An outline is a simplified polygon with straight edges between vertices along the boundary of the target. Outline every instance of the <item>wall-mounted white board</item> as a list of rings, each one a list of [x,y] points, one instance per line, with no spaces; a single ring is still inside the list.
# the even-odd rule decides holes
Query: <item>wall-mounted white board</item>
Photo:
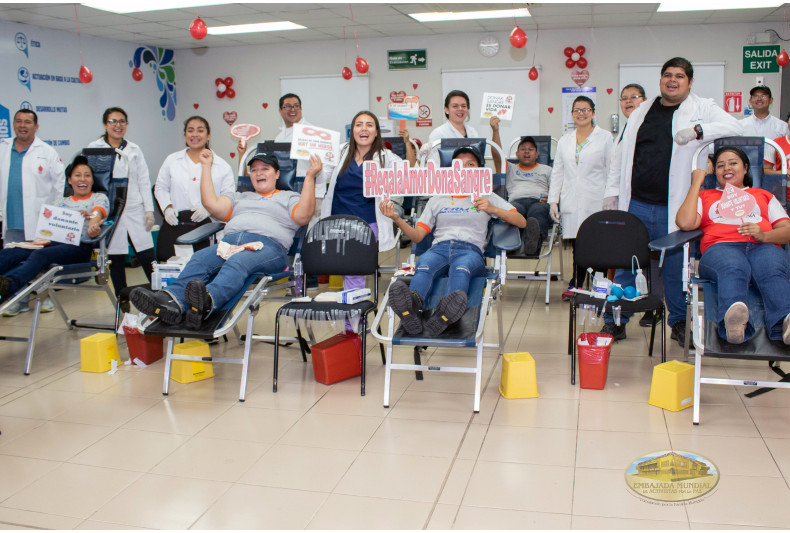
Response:
[[[698,96],[706,98],[712,98],[719,106],[723,106],[724,94],[724,62],[711,62],[707,63],[692,63],[694,70],[694,77],[691,91]],[[659,95],[659,85],[662,64],[657,63],[653,64],[620,64],[618,92],[627,84],[638,83],[644,88],[648,99]]]
[[[349,80],[343,79],[340,75],[286,76],[281,77],[281,94],[292,93],[298,95],[302,102],[304,120],[314,125],[340,132],[342,141],[346,140],[345,125],[349,124],[356,113],[370,108],[369,85],[369,77],[356,74]]]
[[[470,115],[469,124],[477,130],[479,134],[488,139],[492,138],[488,119],[481,118],[482,99],[485,92],[495,93],[514,94],[515,98],[513,118],[511,122],[501,121],[500,126],[500,135],[505,152],[514,138],[526,135],[540,135],[539,117],[540,103],[540,78],[534,82],[528,78],[529,69],[517,68],[494,69],[474,69],[442,70],[442,107],[434,110],[434,127],[440,126],[445,119],[443,105],[445,95],[452,90],[462,90],[470,97]]]

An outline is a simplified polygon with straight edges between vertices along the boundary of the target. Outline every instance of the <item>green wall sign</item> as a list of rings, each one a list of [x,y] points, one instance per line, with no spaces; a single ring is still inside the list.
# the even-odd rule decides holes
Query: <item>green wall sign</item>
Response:
[[[743,46],[743,73],[774,73],[779,72],[779,66],[775,60],[780,52],[780,45],[756,45],[754,46]]]
[[[388,51],[388,70],[419,69],[423,69],[427,68],[427,58],[426,49],[420,50],[392,50]]]

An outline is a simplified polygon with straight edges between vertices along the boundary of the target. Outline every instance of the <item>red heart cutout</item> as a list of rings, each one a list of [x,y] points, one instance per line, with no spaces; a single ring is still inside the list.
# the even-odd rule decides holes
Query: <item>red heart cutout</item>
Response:
[[[227,111],[223,113],[223,118],[226,123],[230,126],[234,124],[237,119],[237,112],[234,111],[228,112]]]
[[[607,88],[606,90],[607,94],[611,94],[613,91],[613,89],[611,88]]]
[[[550,114],[553,113],[554,108],[552,107],[548,107],[548,109],[547,109]]]
[[[198,109],[199,105],[198,103],[194,103],[193,105],[194,109]]]
[[[381,96],[377,96],[376,98],[378,102],[380,102],[382,98]]]
[[[235,158],[236,153],[234,152],[230,152],[230,156],[231,158]]]
[[[406,95],[405,91],[391,91],[390,96],[390,100],[394,103],[403,103]]]
[[[416,90],[418,86],[418,84],[414,83],[413,86],[414,89]]]
[[[589,73],[586,69],[582,70],[574,69],[571,73],[571,79],[580,87],[586,83],[589,79]]]
[[[263,108],[266,109],[267,109],[269,104],[265,102],[263,103],[262,104]]]

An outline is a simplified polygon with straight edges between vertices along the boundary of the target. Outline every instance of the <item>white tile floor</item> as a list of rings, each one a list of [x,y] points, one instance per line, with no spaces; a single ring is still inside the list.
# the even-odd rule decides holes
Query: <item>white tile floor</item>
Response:
[[[172,383],[170,397],[161,397],[163,363],[144,368],[124,367],[114,375],[79,372],[79,340],[96,331],[67,329],[57,314],[42,315],[32,375],[23,376],[24,344],[2,342],[0,361],[0,528],[111,529],[658,529],[785,528],[790,524],[790,391],[778,390],[751,400],[733,387],[703,387],[702,425],[693,427],[690,409],[672,413],[647,404],[653,365],[661,360],[647,357],[647,329],[628,325],[628,338],[613,348],[606,389],[599,391],[570,386],[567,347],[568,305],[560,302],[561,281],[552,287],[552,305],[544,305],[538,282],[508,281],[503,300],[507,351],[529,351],[536,360],[540,398],[508,401],[499,395],[500,359],[492,349],[485,352],[481,413],[472,414],[472,377],[429,373],[419,382],[412,373],[394,373],[389,410],[382,407],[383,371],[376,343],[369,337],[367,396],[360,398],[358,378],[326,387],[313,381],[312,369],[293,347],[283,349],[278,394],[271,393],[272,347],[265,343],[255,344],[246,403],[238,403],[239,367],[215,365],[216,378],[187,385]],[[676,506],[659,506],[636,499],[624,482],[625,469],[636,457],[662,449],[694,450],[715,462],[722,475],[717,489],[703,500]],[[82,294],[66,301],[77,315],[100,318],[112,312],[103,294]],[[722,377],[746,371],[768,378],[764,363],[712,362]],[[32,316],[0,319],[0,335],[24,335]],[[257,331],[271,333],[275,305],[267,303],[257,320]],[[425,355],[436,363],[471,359],[467,354],[431,350]],[[211,346],[214,353],[241,353],[238,343]],[[669,342],[669,358],[681,357],[676,343]],[[496,329],[492,314],[487,330],[493,339]],[[402,348],[395,355],[409,360],[411,352]],[[140,278],[140,271],[129,271],[130,282]],[[123,337],[119,338],[122,356],[127,353]]]

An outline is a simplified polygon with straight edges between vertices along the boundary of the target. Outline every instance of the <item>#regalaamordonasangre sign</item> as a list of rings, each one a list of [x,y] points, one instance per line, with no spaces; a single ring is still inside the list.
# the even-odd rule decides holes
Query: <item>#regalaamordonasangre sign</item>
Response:
[[[493,191],[492,171],[488,168],[463,168],[462,160],[453,160],[451,167],[438,167],[430,160],[425,167],[411,168],[408,161],[401,161],[387,167],[380,166],[376,160],[363,163],[363,189],[365,197],[416,196],[470,196],[477,197],[490,195]]]

